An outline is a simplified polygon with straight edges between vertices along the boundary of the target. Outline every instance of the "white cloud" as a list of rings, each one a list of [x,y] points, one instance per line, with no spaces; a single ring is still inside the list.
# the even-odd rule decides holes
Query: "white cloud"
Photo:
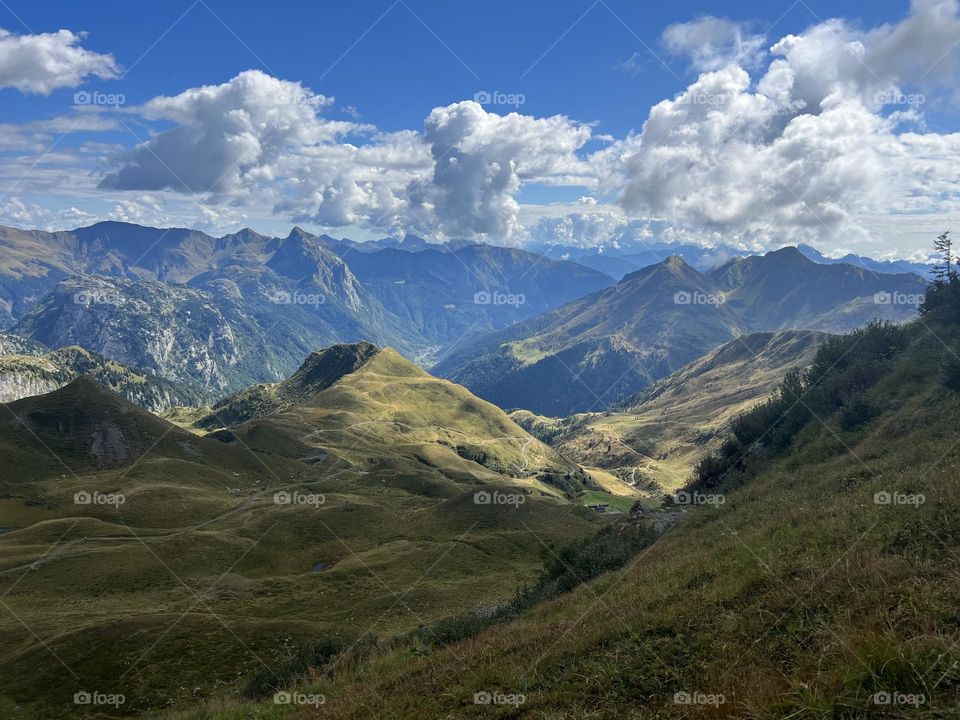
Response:
[[[583,245],[617,242],[642,232],[665,238],[747,245],[810,242],[822,247],[871,248],[904,240],[901,250],[912,251],[921,240],[905,229],[912,218],[942,217],[960,210],[960,134],[930,133],[923,122],[942,95],[955,92],[960,49],[960,0],[915,0],[910,15],[900,22],[865,30],[841,19],[817,23],[803,32],[771,40],[768,52],[759,38],[731,20],[707,17],[669,27],[662,38],[666,47],[705,72],[675,97],[637,110],[639,130],[602,148],[590,125],[562,116],[499,115],[470,100],[432,109],[421,129],[386,133],[356,121],[354,110],[335,111],[333,100],[297,84],[250,70],[222,84],[195,88],[114,113],[85,112],[26,124],[0,126],[0,151],[10,151],[0,178],[17,183],[22,198],[76,192],[106,216],[140,218],[170,217],[181,223],[216,227],[267,217],[322,226],[441,236],[483,237],[498,242],[549,241]],[[51,136],[79,119],[89,133],[118,127],[118,118],[142,121],[157,130],[113,159],[95,191],[85,172],[70,172],[71,161],[86,172],[110,147],[95,143],[59,149],[35,165],[28,153],[40,153]],[[520,203],[521,191],[550,198],[545,186],[573,187],[582,200],[568,205]],[[130,190],[162,197],[161,207],[128,205]],[[6,207],[6,218],[35,212],[27,205]]]
[[[725,19],[707,15],[690,22],[672,24],[665,29],[661,38],[664,45],[672,55],[688,57],[692,67],[699,71],[709,71],[716,70],[733,63],[746,67],[756,66],[762,61],[764,54],[764,36],[751,33],[741,24]]]
[[[170,190],[189,193],[236,193],[276,179],[278,167],[289,153],[296,154],[362,128],[354,123],[325,120],[317,112],[333,101],[296,83],[275,79],[259,71],[246,71],[225,84],[194,88],[172,97],[158,97],[131,111],[149,120],[174,122],[176,127],[157,134],[134,148],[122,158],[120,168],[104,177],[100,185],[106,189],[143,190]]]
[[[176,124],[119,157],[119,166],[103,178],[99,187],[109,190],[162,190],[211,196],[233,204],[269,200],[275,212],[299,222],[310,221],[329,226],[352,225],[412,229],[439,234],[510,236],[516,228],[517,194],[523,182],[587,184],[593,181],[590,168],[575,155],[590,137],[590,128],[560,116],[539,119],[514,113],[504,116],[488,112],[472,100],[434,109],[427,118],[423,134],[412,131],[376,134],[371,126],[322,118],[318,111],[333,102],[295,83],[274,79],[258,71],[246,71],[227,83],[188,90],[174,97],[157,98],[131,111],[150,121],[166,120]],[[350,132],[361,137],[359,145],[344,140]]]
[[[515,198],[523,182],[592,184],[589,169],[575,154],[591,138],[590,128],[562,116],[539,118],[513,113],[503,116],[486,111],[475,101],[465,101],[432,110],[426,121],[424,139],[429,145],[435,167],[429,181],[414,183],[411,193],[414,204],[432,210],[441,232],[450,235],[485,235],[508,239],[517,229],[518,204]]]
[[[802,34],[787,36],[772,46],[773,62],[754,82],[745,68],[732,64],[702,75],[681,94],[652,108],[640,135],[630,137],[603,153],[599,167],[615,176],[605,186],[621,184],[620,203],[631,213],[659,217],[725,233],[733,240],[760,240],[772,244],[840,238],[846,245],[870,241],[870,231],[859,217],[905,211],[942,212],[958,191],[955,160],[959,136],[902,132],[902,124],[919,119],[921,107],[890,107],[890,101],[919,96],[918,87],[930,89],[955,78],[960,30],[957,0],[914,2],[912,15],[899,24],[863,32],[835,19],[817,25]]]
[[[78,86],[92,75],[106,80],[117,77],[121,70],[110,54],[100,54],[80,47],[79,43],[85,37],[84,33],[76,34],[63,28],[57,32],[31,35],[16,35],[0,27],[0,89],[11,87],[26,93],[46,95],[59,88]]]

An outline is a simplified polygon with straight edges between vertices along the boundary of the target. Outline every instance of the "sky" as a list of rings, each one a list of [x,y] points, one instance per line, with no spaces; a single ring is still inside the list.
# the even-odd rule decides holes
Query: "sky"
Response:
[[[852,251],[879,257],[924,257],[934,236],[951,226],[958,210],[960,0],[861,3],[807,0],[727,3],[557,0],[553,2],[401,0],[244,3],[204,0],[76,3],[0,0],[0,225],[63,230],[106,220],[196,227],[219,235],[244,227],[284,235],[292,225],[361,240],[410,232],[435,240],[466,237],[501,244],[625,245],[664,240],[770,248],[806,242],[833,256]]]

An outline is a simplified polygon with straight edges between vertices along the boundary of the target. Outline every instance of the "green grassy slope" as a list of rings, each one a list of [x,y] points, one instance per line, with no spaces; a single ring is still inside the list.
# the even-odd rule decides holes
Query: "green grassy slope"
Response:
[[[688,479],[699,457],[718,446],[730,419],[767,397],[791,368],[807,366],[811,363],[819,345],[829,336],[815,331],[788,331],[781,333],[754,333],[725,344],[656,383],[625,403],[623,408],[609,412],[581,414],[557,420],[537,419],[524,411],[512,413],[521,425],[540,437],[549,437],[550,444],[567,457],[585,466],[599,468],[634,486],[640,492],[656,496],[674,490]]]
[[[313,458],[323,451],[329,460],[361,472],[377,471],[389,474],[398,483],[431,486],[434,492],[455,492],[454,482],[504,482],[553,495],[578,493],[585,478],[576,466],[520,428],[499,408],[477,398],[460,386],[431,376],[388,347],[368,357],[357,369],[321,392],[281,413],[235,426],[231,432],[256,451],[281,453],[298,458]]]
[[[150,414],[82,378],[55,392],[0,407],[0,529],[0,627],[0,717],[40,718],[137,716],[242,688],[255,674],[280,665],[295,648],[329,637],[350,640],[388,637],[507,596],[537,571],[544,545],[590,536],[604,521],[564,499],[562,477],[576,468],[515,426],[502,412],[448,382],[433,379],[388,349],[314,398],[318,406],[297,405],[276,420],[264,418],[236,428],[237,436],[197,435]],[[127,701],[117,709],[73,705],[74,692],[123,693]],[[524,499],[515,503],[476,503],[475,492],[495,492]]]
[[[950,718],[960,716],[960,571],[960,503],[956,466],[960,456],[960,398],[960,362],[954,354],[960,331],[929,318],[906,329],[890,350],[868,333],[837,345],[846,357],[820,356],[835,365],[802,390],[801,400],[833,412],[801,414],[784,442],[757,441],[710,492],[724,500],[688,508],[681,523],[625,566],[505,623],[447,647],[385,646],[364,660],[347,657],[299,689],[326,696],[322,708],[220,703],[175,716],[179,720],[261,718],[478,718],[485,717],[582,718]],[[487,693],[521,704],[476,704]],[[873,413],[851,413],[866,402]]]

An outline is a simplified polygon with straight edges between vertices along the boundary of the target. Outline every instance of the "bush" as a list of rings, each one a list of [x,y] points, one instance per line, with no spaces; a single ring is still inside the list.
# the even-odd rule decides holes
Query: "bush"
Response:
[[[294,648],[281,662],[271,669],[261,668],[248,680],[242,692],[243,699],[256,700],[265,698],[284,688],[290,686],[297,680],[306,676],[310,670],[321,670],[348,647],[345,642],[337,639],[324,639],[322,641]]]
[[[862,396],[857,396],[839,411],[838,416],[838,423],[841,429],[845,431],[849,431],[861,427],[878,415],[878,410],[867,400]]]
[[[796,369],[789,371],[780,386],[767,401],[733,419],[730,424],[730,437],[719,450],[701,459],[687,488],[691,491],[716,490],[720,485],[737,484],[765,458],[782,454],[810,422],[835,416],[844,431],[860,427],[877,415],[863,393],[877,382],[907,345],[909,338],[907,330],[889,323],[874,322],[849,334],[828,339],[819,349],[811,366],[803,371]],[[957,381],[960,388],[960,368],[957,369]]]
[[[954,346],[947,354],[943,364],[941,380],[942,384],[948,389],[954,391],[960,391],[960,346]]]

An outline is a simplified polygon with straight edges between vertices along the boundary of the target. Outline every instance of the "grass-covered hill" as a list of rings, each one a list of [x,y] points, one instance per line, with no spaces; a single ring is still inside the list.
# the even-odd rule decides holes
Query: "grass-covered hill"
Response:
[[[457,482],[488,482],[522,484],[538,492],[557,493],[573,497],[584,490],[589,480],[579,467],[524,431],[496,406],[475,397],[461,386],[433,377],[390,348],[380,350],[369,344],[330,347],[320,356],[312,356],[296,374],[282,384],[258,392],[269,394],[279,411],[260,419],[251,411],[251,420],[233,425],[219,435],[225,439],[235,438],[259,452],[280,454],[295,458],[325,457],[361,472],[375,471],[393,478],[390,482],[427,488],[435,494],[458,494]],[[249,405],[246,398],[225,401],[222,408],[232,417],[242,416],[240,409]]]
[[[151,716],[171,707],[188,707],[205,698],[262,686],[305,646],[327,641],[367,643],[404,634],[483,604],[499,603],[536,575],[544,548],[590,537],[608,521],[573,500],[586,487],[579,469],[515,425],[502,411],[448,382],[432,378],[392,350],[365,345],[351,348],[355,356],[371,355],[354,370],[344,371],[347,348],[314,356],[294,383],[302,393],[282,412],[206,434],[169,423],[82,376],[59,390],[0,406],[0,717],[37,719]],[[74,704],[74,694],[85,691],[125,695],[118,709]]]
[[[368,342],[335,345],[312,353],[291,377],[276,383],[255,385],[225,398],[215,404],[210,413],[198,422],[202,427],[213,428],[232,425],[279,412],[299,402],[307,401],[362,365],[380,349]]]
[[[422,639],[351,651],[317,667],[291,688],[325,697],[323,707],[239,703],[229,699],[170,716],[176,720],[262,718],[479,718],[488,717],[657,719],[662,718],[922,718],[926,720],[960,717],[960,498],[957,468],[960,449],[960,291],[950,304],[931,303],[921,319],[902,328],[878,324],[822,345],[809,369],[792,372],[768,402],[737,417],[731,425],[731,441],[701,465],[685,496],[681,523],[613,571],[521,611],[495,613],[503,622],[483,622],[464,616],[442,642]],[[578,553],[566,553],[551,562],[582,568]]]
[[[603,413],[585,413],[557,419],[538,416],[522,409],[511,413],[511,417],[533,434],[548,442],[565,456],[584,466],[612,474],[641,492],[658,497],[685,484],[700,456],[719,446],[733,417],[766,398],[791,368],[804,368],[812,362],[819,347],[830,335],[815,331],[787,331],[780,333],[753,333],[725,344],[650,386],[618,408]]]

